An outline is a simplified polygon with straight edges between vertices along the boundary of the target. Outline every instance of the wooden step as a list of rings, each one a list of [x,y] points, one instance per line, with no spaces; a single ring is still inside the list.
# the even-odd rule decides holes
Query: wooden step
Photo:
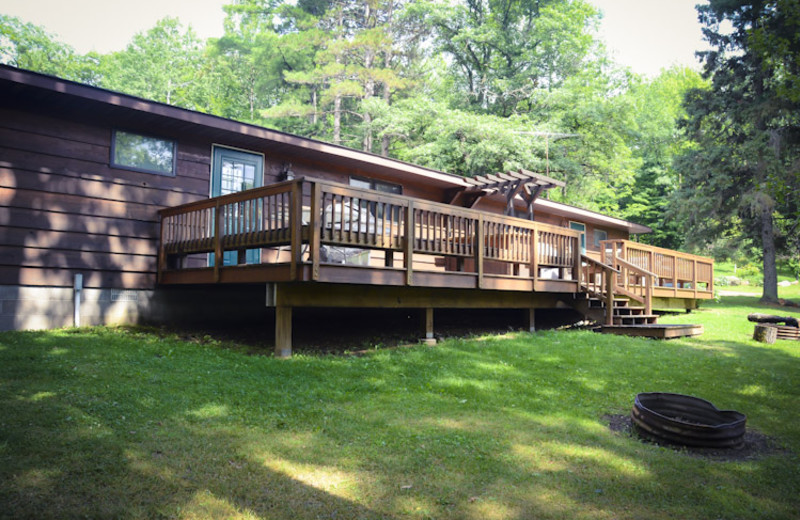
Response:
[[[614,324],[619,325],[625,325],[629,324],[633,325],[648,324],[656,324],[658,316],[656,315],[640,315],[618,316],[615,315],[613,318]]]
[[[588,299],[590,308],[605,308],[606,301],[604,300],[593,298]],[[615,298],[613,302],[614,308],[628,308],[629,299],[623,298]]]
[[[643,307],[620,307],[614,309],[614,315],[643,315],[647,310]]]
[[[703,333],[703,325],[665,324],[649,324],[647,325],[606,325],[595,329],[598,333],[648,337],[658,339],[666,339],[699,335]]]

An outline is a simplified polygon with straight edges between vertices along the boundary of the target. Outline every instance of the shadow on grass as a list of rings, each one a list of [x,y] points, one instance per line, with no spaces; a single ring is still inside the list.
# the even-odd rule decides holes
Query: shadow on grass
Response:
[[[658,390],[697,394],[728,406],[724,391],[737,396],[733,406],[755,410],[756,421],[769,431],[785,432],[795,450],[799,442],[789,420],[769,420],[770,412],[794,410],[797,386],[787,378],[799,368],[797,359],[778,351],[731,343],[697,346],[576,333],[511,334],[506,337],[447,342],[436,348],[417,348],[362,357],[299,357],[286,361],[247,356],[206,345],[193,345],[136,333],[97,332],[0,334],[0,478],[0,517],[138,517],[373,518],[411,517],[464,518],[663,518],[744,517],[759,511],[775,517],[797,510],[795,463],[776,459],[744,464],[709,463],[609,433],[598,417],[627,409],[638,391]],[[755,382],[778,399],[768,402],[753,396]],[[727,391],[719,388],[719,376],[729,380]]]

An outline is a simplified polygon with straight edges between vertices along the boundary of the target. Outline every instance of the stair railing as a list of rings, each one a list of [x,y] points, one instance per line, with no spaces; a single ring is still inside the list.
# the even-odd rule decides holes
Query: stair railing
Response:
[[[585,255],[581,255],[581,272],[580,285],[583,290],[589,294],[604,301],[606,309],[605,316],[607,325],[613,325],[613,318],[615,287],[615,277],[620,274],[620,271],[593,258]]]
[[[645,308],[645,314],[652,315],[652,302],[654,281],[657,279],[657,275],[626,260],[613,255],[612,259],[613,265],[621,273],[622,279],[622,284],[618,284],[614,289],[615,292],[632,298],[644,304]],[[632,275],[641,279],[642,284],[629,284],[629,277]]]

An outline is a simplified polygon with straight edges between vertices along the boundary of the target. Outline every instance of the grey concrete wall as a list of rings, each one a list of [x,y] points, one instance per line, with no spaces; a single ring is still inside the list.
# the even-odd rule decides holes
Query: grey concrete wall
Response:
[[[153,290],[99,289],[83,288],[81,305],[81,326],[146,323],[179,327],[198,327],[233,326],[240,324],[251,324],[270,319],[271,315],[265,304],[266,296],[265,284],[256,286],[246,285],[207,288],[197,287],[166,287]],[[73,326],[73,289],[62,287],[41,287],[0,285],[0,330],[18,330],[49,329]]]
[[[2,285],[0,289],[0,330],[51,329],[73,325],[73,289],[66,287],[39,287]],[[82,293],[81,308],[81,326],[108,324],[136,323],[146,315],[153,299],[154,292],[150,290],[97,289],[85,288]]]

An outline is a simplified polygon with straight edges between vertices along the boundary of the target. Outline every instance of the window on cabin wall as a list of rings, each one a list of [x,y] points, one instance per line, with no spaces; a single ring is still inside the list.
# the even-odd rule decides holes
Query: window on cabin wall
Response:
[[[350,177],[349,184],[354,187],[373,190],[386,193],[402,195],[402,186],[400,185],[364,178],[354,177]],[[366,201],[362,201],[361,207],[368,210],[372,216],[378,219],[383,219],[383,205],[375,203],[370,203]],[[399,221],[400,217],[398,208],[389,215],[389,219]]]
[[[600,248],[601,244],[599,242],[607,240],[608,236],[607,232],[603,230],[595,229],[593,235],[594,240],[593,241],[595,247]]]
[[[111,156],[111,166],[116,168],[167,176],[175,176],[176,172],[177,145],[175,141],[118,130],[114,130],[112,137]]]
[[[370,189],[386,193],[398,194],[402,194],[402,186],[400,185],[370,179],[355,177],[350,177],[350,186],[361,188]]]

